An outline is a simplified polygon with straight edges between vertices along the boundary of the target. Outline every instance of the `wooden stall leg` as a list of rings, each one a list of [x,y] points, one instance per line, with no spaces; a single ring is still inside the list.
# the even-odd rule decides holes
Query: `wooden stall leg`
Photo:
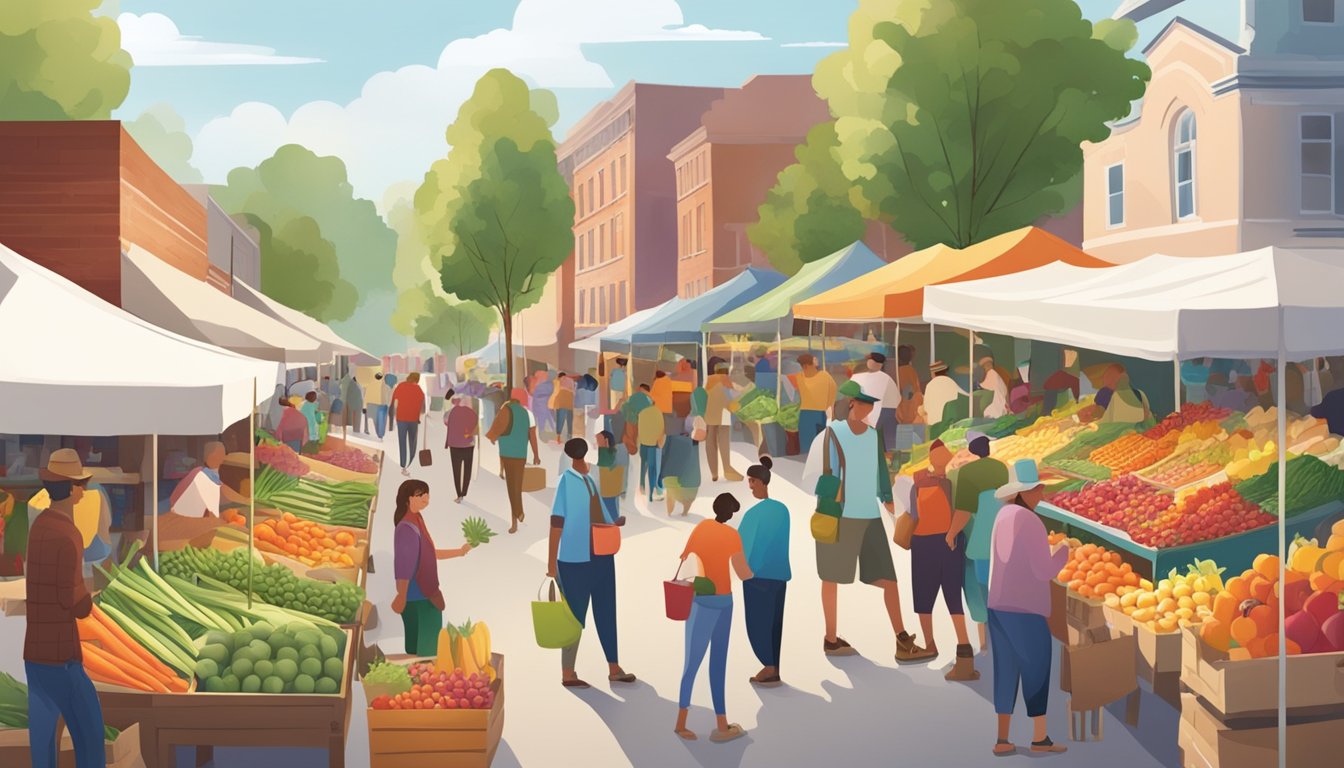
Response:
[[[1131,727],[1137,727],[1139,721],[1141,694],[1139,690],[1134,690],[1128,697],[1126,705],[1126,710],[1125,723]]]
[[[157,768],[175,768],[176,764],[175,746],[159,738],[157,746]]]
[[[207,745],[198,745],[195,749],[195,764],[196,768],[203,768],[213,762],[213,746]]]
[[[345,768],[345,738],[339,735],[331,737],[328,749],[329,755],[329,768]]]

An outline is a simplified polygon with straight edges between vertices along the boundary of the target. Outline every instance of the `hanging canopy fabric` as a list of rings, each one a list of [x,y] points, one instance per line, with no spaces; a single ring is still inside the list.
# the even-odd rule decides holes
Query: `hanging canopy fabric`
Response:
[[[304,334],[317,341],[322,352],[328,360],[338,355],[350,356],[367,353],[338,335],[325,324],[297,310],[280,303],[241,281],[235,280],[233,284],[233,295],[235,299]]]
[[[569,347],[574,350],[595,353],[601,352],[603,340],[624,336],[628,347],[628,331],[649,319],[673,302],[680,303],[682,299],[674,298],[668,302],[646,309],[635,312],[600,331],[589,336],[571,343]]]
[[[325,363],[330,361],[317,340],[240,302],[162,261],[138,246],[128,245],[122,252],[122,306],[143,319],[179,334],[250,357],[287,363]]]
[[[916,320],[922,316],[925,287],[939,284],[980,279],[1021,272],[1054,262],[1061,262],[1082,267],[1101,267],[1109,264],[1091,256],[1052,234],[1035,227],[1025,227],[987,240],[964,249],[938,245],[912,253],[863,277],[801,302],[794,309],[795,316],[803,319],[842,322],[867,322],[883,320]]]
[[[703,337],[702,327],[707,320],[732,311],[780,286],[785,280],[784,276],[772,270],[749,267],[732,279],[694,298],[685,300],[668,312],[661,313],[631,331],[631,341],[636,344],[700,344]]]
[[[1145,359],[1165,361],[1203,357],[1238,358],[1276,358],[1282,350],[1290,361],[1344,353],[1344,301],[1339,290],[1344,284],[1344,249],[1298,251],[1270,248],[1220,257],[1178,257],[1155,255],[1129,264],[1091,269],[1056,263],[1017,274],[926,289],[924,317],[931,322],[1101,350]]]
[[[102,436],[137,434],[215,435],[252,412],[254,387],[259,399],[269,399],[284,373],[277,363],[252,359],[176,335],[113,306],[66,279],[0,245],[0,328],[7,329],[0,336],[0,391],[0,433]]]
[[[822,259],[805,264],[799,271],[773,290],[733,310],[715,317],[703,325],[703,332],[745,334],[774,334],[782,326],[791,330],[795,304],[855,280],[866,280],[866,276],[885,266],[886,262],[877,256],[860,240]]]

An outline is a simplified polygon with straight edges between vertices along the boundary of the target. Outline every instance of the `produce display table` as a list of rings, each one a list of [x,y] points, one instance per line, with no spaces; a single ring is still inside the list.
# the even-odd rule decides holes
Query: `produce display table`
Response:
[[[403,711],[371,709],[367,712],[370,753],[370,765],[374,768],[487,768],[492,762],[501,740],[504,722],[504,675],[502,654],[492,654],[492,663],[498,675],[492,684],[495,694],[493,706],[489,709]],[[410,661],[412,657],[388,657]]]
[[[1036,506],[1036,513],[1042,517],[1062,524],[1071,535],[1082,532],[1097,538],[1126,555],[1138,572],[1149,578],[1160,578],[1174,568],[1183,570],[1196,559],[1211,559],[1230,570],[1238,571],[1250,566],[1256,555],[1278,551],[1278,526],[1267,526],[1228,537],[1172,548],[1156,549],[1138,544],[1123,532],[1087,519],[1044,501]],[[1344,501],[1334,501],[1315,509],[1294,515],[1286,520],[1287,540],[1292,541],[1297,534],[1311,536],[1320,522],[1344,511]]]
[[[343,768],[351,712],[354,663],[357,654],[355,632],[346,641],[340,692],[333,695],[210,693],[199,691],[181,694],[99,691],[105,722],[116,727],[126,727],[139,722],[141,745],[147,768],[173,768],[176,746],[197,746],[198,765],[210,760],[214,746],[255,747],[303,747],[328,749],[330,768]]]

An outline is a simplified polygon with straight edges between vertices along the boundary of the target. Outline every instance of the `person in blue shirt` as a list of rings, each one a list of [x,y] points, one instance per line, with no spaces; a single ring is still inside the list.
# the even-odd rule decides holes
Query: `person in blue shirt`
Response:
[[[572,461],[572,466],[559,479],[552,510],[547,575],[557,580],[566,601],[580,624],[585,626],[590,602],[600,642],[609,665],[609,682],[635,683],[635,676],[624,671],[618,661],[616,618],[616,581],[613,555],[597,555],[593,553],[592,524],[600,522],[622,526],[625,520],[610,513],[600,501],[599,490],[586,459],[590,447],[583,438],[573,438],[565,443],[564,452]],[[589,684],[578,678],[575,669],[579,640],[562,650],[562,685],[567,688],[589,688]]]
[[[789,540],[790,530],[789,511],[784,504],[769,497],[772,460],[764,455],[758,464],[747,469],[747,481],[752,494],[757,501],[744,515],[739,527],[745,555],[753,577],[743,584],[746,625],[750,643],[763,668],[749,680],[752,684],[763,687],[776,687],[782,684],[779,671],[786,589],[791,573],[789,561]]]

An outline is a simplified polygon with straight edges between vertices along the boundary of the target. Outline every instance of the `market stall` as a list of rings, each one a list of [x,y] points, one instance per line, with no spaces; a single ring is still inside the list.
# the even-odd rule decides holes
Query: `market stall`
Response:
[[[1155,690],[1165,688],[1172,699],[1175,675],[1191,693],[1180,695],[1182,748],[1221,761],[1283,758],[1285,750],[1319,746],[1321,729],[1337,728],[1344,717],[1344,695],[1311,679],[1344,660],[1344,615],[1337,596],[1344,588],[1344,478],[1337,435],[1330,435],[1325,422],[1287,410],[1287,366],[1344,350],[1344,305],[1335,289],[1344,282],[1340,254],[1269,249],[1221,257],[1177,258],[1158,255],[1130,264],[1096,270],[1053,264],[1016,275],[930,288],[925,293],[925,316],[929,320],[1173,363],[1173,389],[1180,394],[1179,361],[1195,358],[1274,360],[1276,406],[1236,411],[1208,403],[1189,404],[1158,422],[1089,425],[1062,439],[1060,414],[1050,414],[1056,436],[1035,451],[1045,464],[1088,479],[1037,508],[1046,519],[1101,543],[1061,572],[1060,579],[1092,617],[1109,614],[1112,628],[1133,631]],[[1140,563],[1152,569],[1147,577],[1138,573]],[[1223,580],[1222,569],[1241,575]],[[1251,716],[1270,718],[1247,726]]]

